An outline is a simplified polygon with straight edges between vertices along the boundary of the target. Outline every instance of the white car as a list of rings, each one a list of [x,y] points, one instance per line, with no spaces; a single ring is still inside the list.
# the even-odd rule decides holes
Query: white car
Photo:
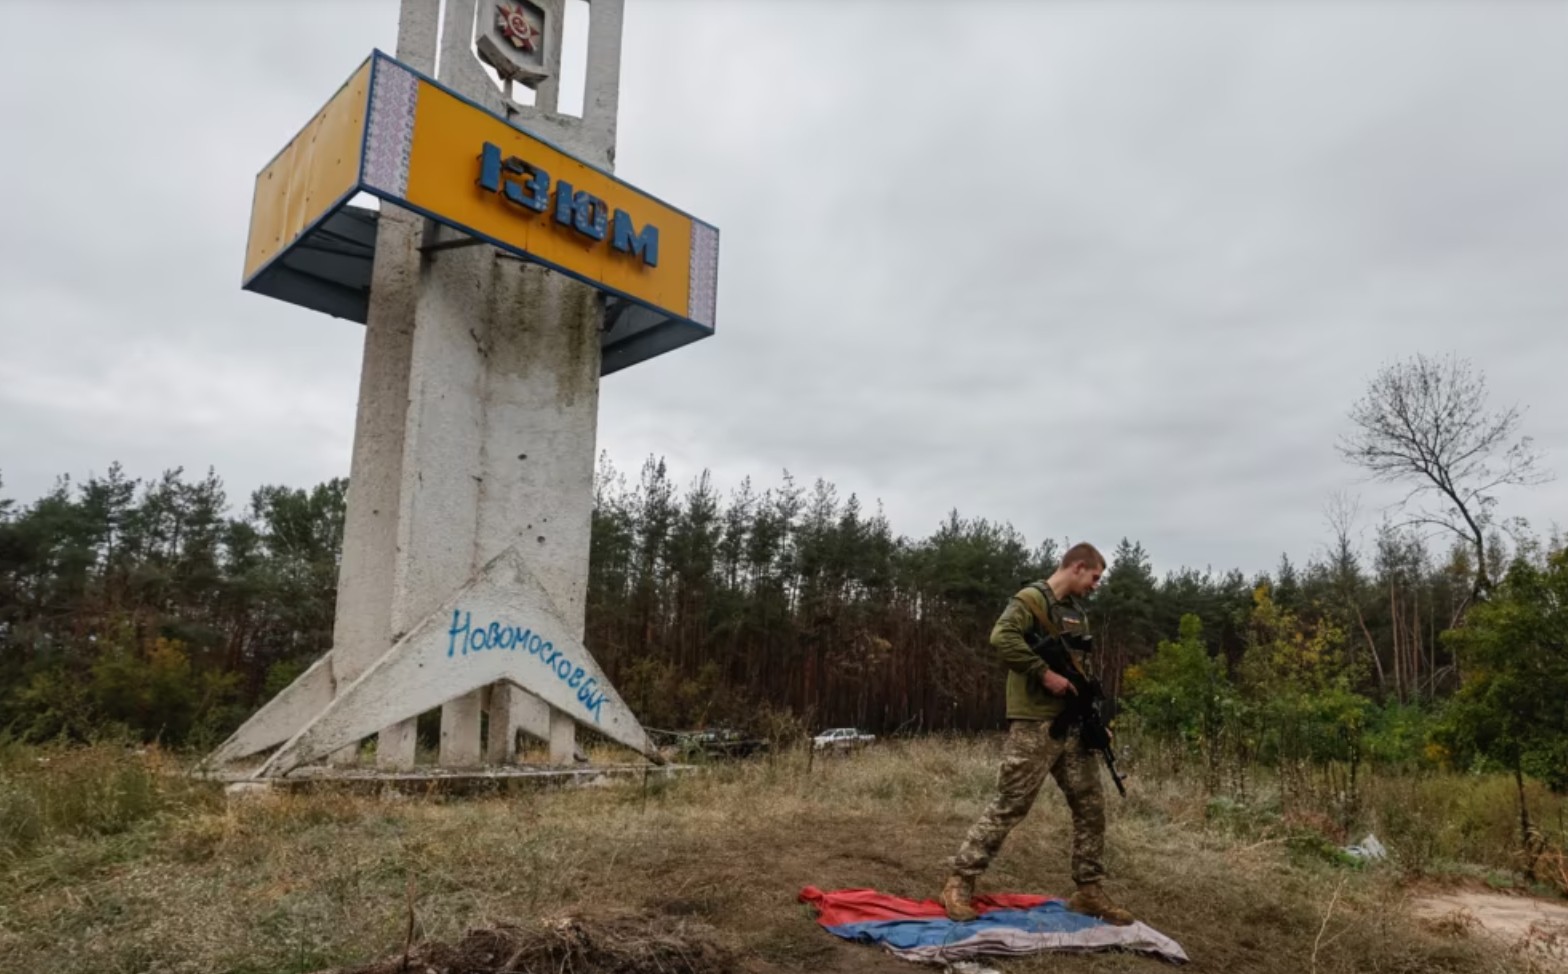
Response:
[[[834,748],[850,748],[868,745],[876,739],[874,735],[860,733],[857,728],[838,728],[827,730],[813,738],[813,745],[815,749]]]

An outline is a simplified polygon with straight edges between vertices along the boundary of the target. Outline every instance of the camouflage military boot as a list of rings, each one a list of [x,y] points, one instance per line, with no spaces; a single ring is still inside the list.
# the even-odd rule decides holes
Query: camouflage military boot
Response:
[[[953,921],[962,922],[976,919],[978,914],[971,904],[974,890],[973,881],[956,874],[949,877],[941,892],[940,899],[948,917]]]
[[[1096,883],[1080,884],[1077,891],[1070,899],[1067,905],[1072,912],[1097,917],[1114,925],[1127,925],[1133,922],[1134,918],[1130,912],[1115,905],[1104,892],[1100,884]]]

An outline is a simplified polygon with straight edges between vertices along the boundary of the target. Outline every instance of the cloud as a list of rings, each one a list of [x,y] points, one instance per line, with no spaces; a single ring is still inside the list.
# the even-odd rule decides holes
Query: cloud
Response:
[[[625,179],[719,226],[723,233],[717,336],[606,380],[598,444],[629,474],[650,454],[666,456],[682,482],[711,467],[719,485],[822,477],[885,508],[897,531],[923,536],[950,510],[1014,523],[1029,538],[1140,539],[1161,571],[1184,564],[1266,570],[1285,552],[1302,561],[1327,536],[1321,509],[1334,489],[1362,490],[1367,519],[1396,492],[1363,485],[1332,450],[1350,404],[1382,362],[1414,351],[1462,353],[1488,374],[1497,403],[1529,404],[1526,426],[1558,471],[1568,473],[1568,389],[1554,378],[1568,355],[1568,130],[1556,122],[1568,81],[1568,10],[1546,4],[979,4],[628,0],[617,171]],[[362,330],[238,290],[253,175],[373,47],[395,48],[396,2],[145,4],[94,7],[94,33],[111,37],[88,67],[63,65],[50,39],[81,29],[71,6],[15,5],[0,56],[45,88],[0,92],[14,150],[0,155],[0,338],[0,465],[9,495],[36,495],[59,473],[98,469],[118,457],[136,474],[214,464],[236,494],[267,482],[307,483],[347,472]],[[1548,526],[1568,505],[1562,482],[1505,497],[1505,508]]]

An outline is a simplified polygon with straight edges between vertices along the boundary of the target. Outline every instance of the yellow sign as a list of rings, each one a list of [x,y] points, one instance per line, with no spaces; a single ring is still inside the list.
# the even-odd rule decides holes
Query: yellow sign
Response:
[[[605,337],[607,372],[714,332],[719,230],[645,193],[378,52],[368,59],[317,115],[257,177],[245,271],[246,288],[341,316],[362,320],[368,297],[368,261],[372,216],[347,204],[361,191],[409,209],[500,248],[590,283],[608,294],[656,314],[616,315],[624,332]],[[611,363],[610,350],[619,344],[621,354]]]
[[[279,256],[358,190],[371,74],[371,61],[367,61],[283,150],[257,176],[245,266],[245,278],[248,283],[268,262]]]

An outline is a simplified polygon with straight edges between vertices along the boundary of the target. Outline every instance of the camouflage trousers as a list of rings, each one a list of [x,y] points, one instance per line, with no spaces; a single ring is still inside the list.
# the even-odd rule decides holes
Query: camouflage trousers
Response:
[[[1009,834],[1028,815],[1048,774],[1054,778],[1066,799],[1072,817],[1071,870],[1076,884],[1103,880],[1105,812],[1096,753],[1081,748],[1076,727],[1060,741],[1051,738],[1047,721],[1013,720],[1010,726],[997,779],[997,792],[981,816],[969,830],[952,864],[953,872],[973,880],[988,868]]]

